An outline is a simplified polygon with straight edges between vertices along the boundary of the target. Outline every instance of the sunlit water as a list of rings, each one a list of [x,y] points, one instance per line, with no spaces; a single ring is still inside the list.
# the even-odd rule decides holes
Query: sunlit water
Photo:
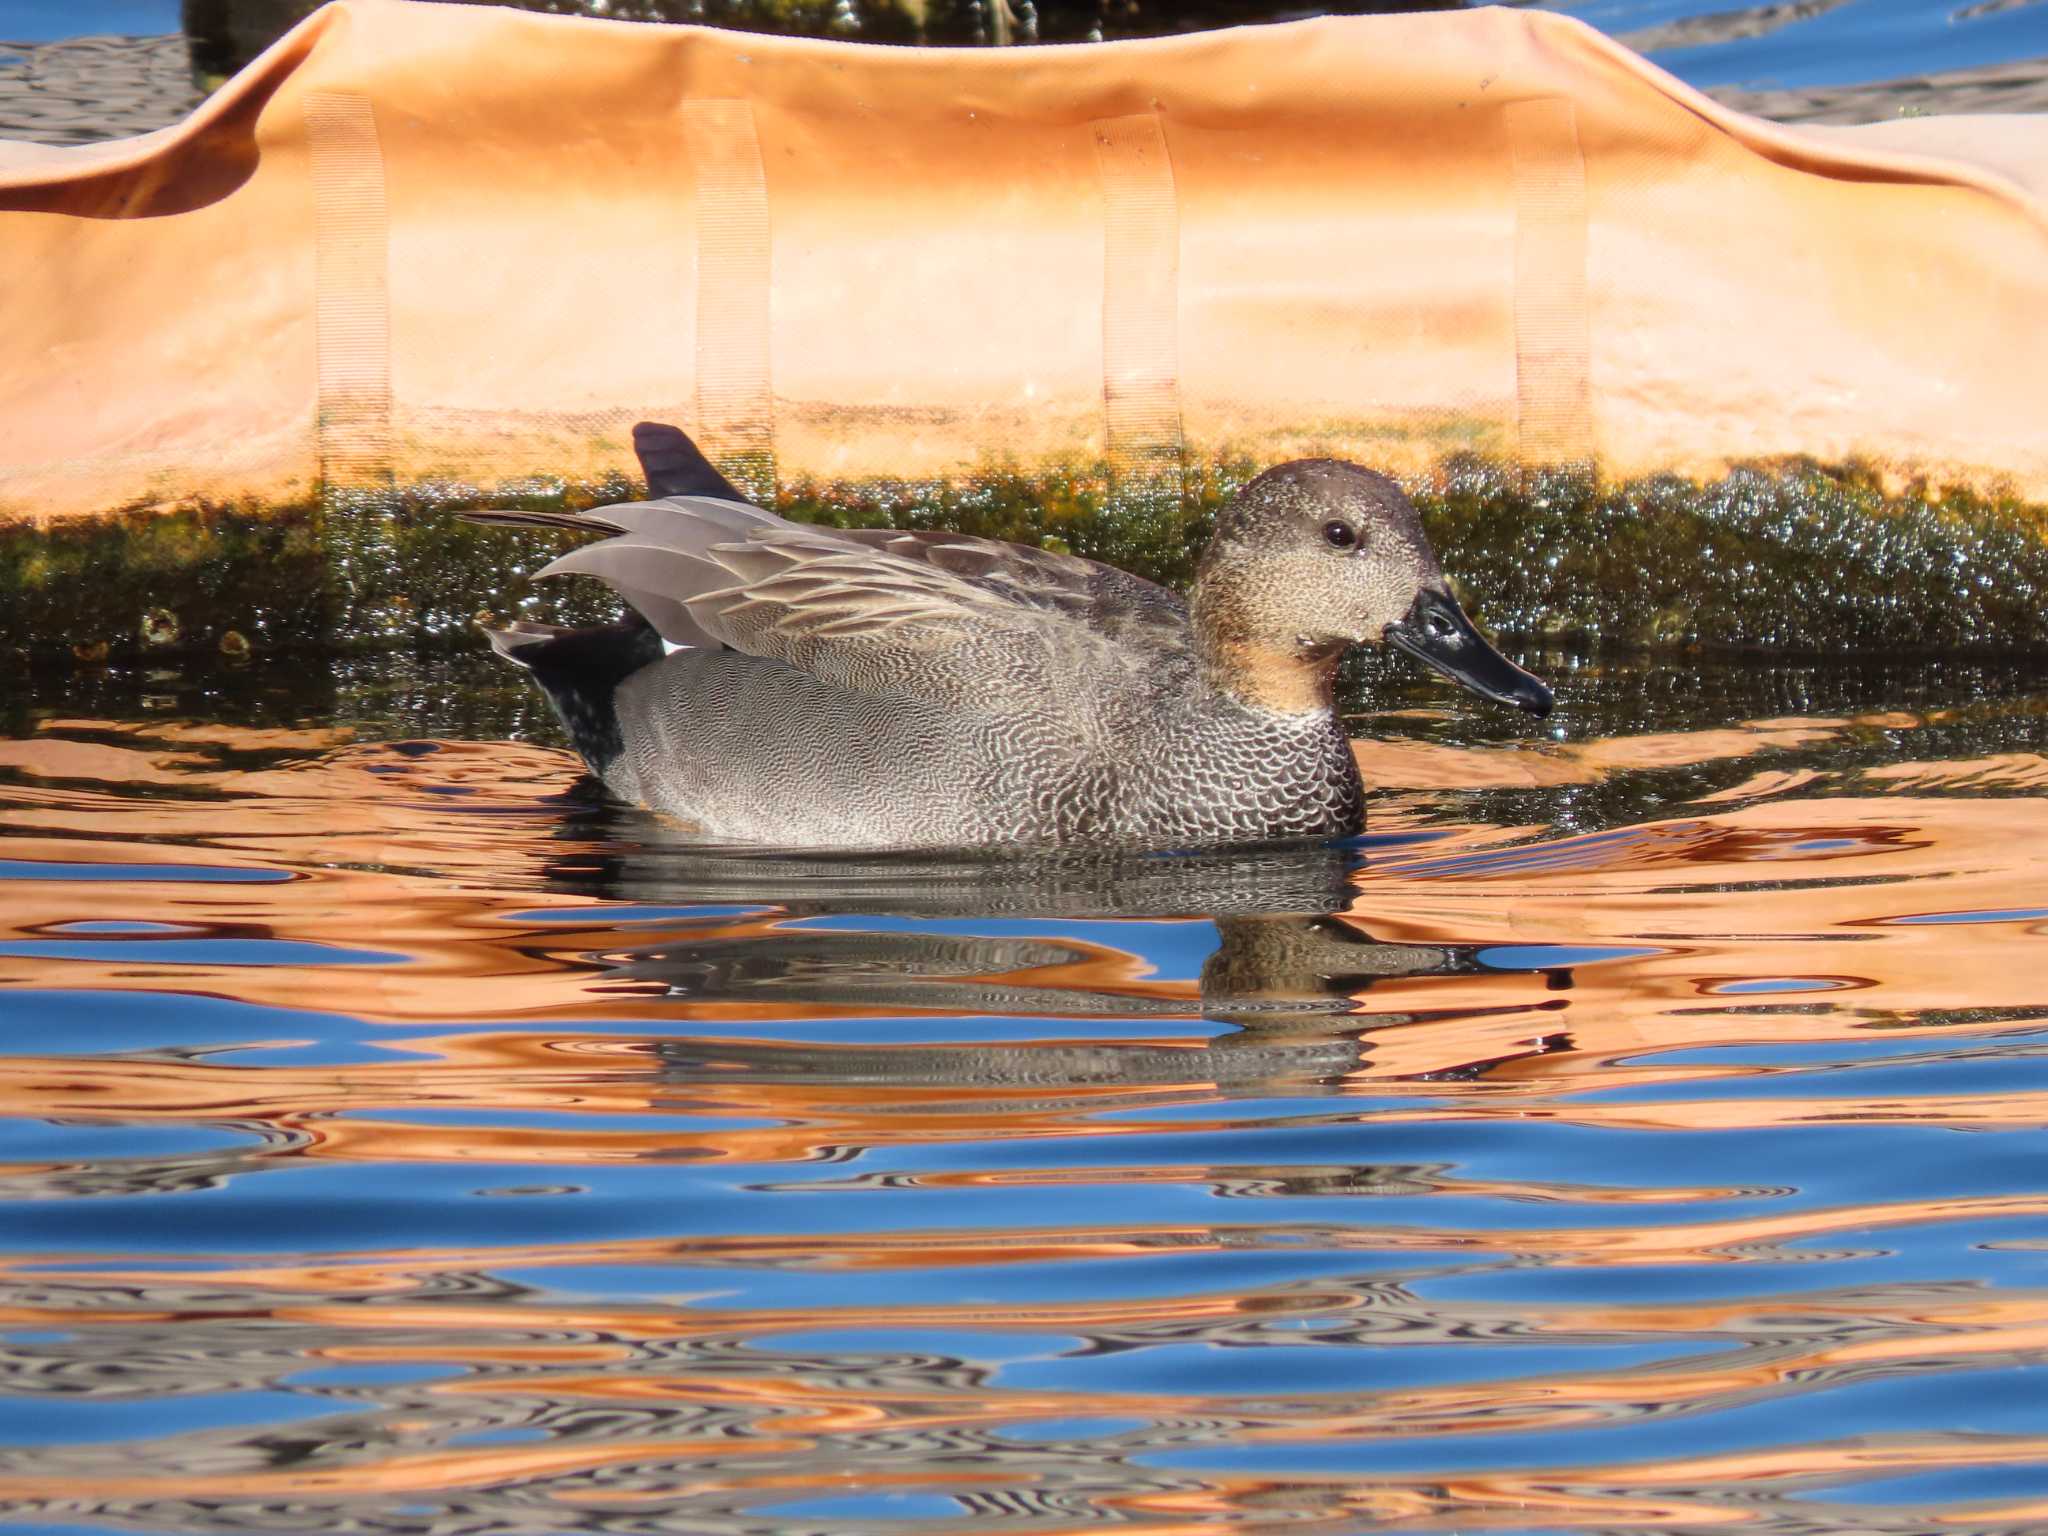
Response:
[[[1734,0],[1555,0],[1541,8],[1569,13],[1627,41],[1679,77],[1699,86],[1827,86],[1874,82],[2048,56],[2048,13],[2030,0],[1757,0],[1746,5]]]
[[[1123,860],[839,860],[694,850],[652,818],[588,799],[513,678],[475,662],[262,662],[238,672],[10,678],[0,731],[0,1523],[12,1531],[752,1532],[1413,1531],[2014,1532],[2048,1525],[2048,756],[2048,697],[2027,673],[1945,664],[1854,670],[1676,662],[1606,667],[1544,657],[1563,693],[1556,736],[1394,677],[1357,724],[1380,795],[1355,846]]]

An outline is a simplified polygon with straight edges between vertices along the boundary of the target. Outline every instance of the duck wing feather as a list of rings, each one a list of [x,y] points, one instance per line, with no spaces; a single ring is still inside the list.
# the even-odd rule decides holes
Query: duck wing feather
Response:
[[[681,496],[608,507],[589,515],[471,514],[483,522],[541,521],[612,533],[555,559],[537,575],[580,573],[603,578],[674,644],[718,644],[787,663],[859,692],[906,693],[954,701],[1042,690],[1062,677],[1120,667],[1171,671],[1190,654],[1185,604],[1167,589],[1078,557],[948,533],[836,529],[791,523],[759,508],[721,498]]]
[[[927,564],[1026,606],[1058,614],[1133,648],[1184,649],[1186,644],[1188,611],[1184,598],[1169,589],[1113,567],[1073,555],[944,531],[844,530],[842,536],[901,559]]]
[[[488,526],[532,527],[609,536],[578,549],[535,572],[536,578],[581,570],[603,578],[668,641],[674,645],[716,648],[723,643],[694,620],[684,600],[716,575],[694,551],[719,539],[744,539],[752,528],[784,521],[745,502],[705,496],[687,496],[618,504],[583,512],[479,509],[461,512],[464,520]]]

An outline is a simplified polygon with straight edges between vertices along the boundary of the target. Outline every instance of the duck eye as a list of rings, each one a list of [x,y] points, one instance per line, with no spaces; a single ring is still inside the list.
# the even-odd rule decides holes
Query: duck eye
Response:
[[[1350,549],[1357,543],[1357,534],[1349,524],[1338,520],[1333,520],[1324,524],[1323,533],[1329,544],[1338,549]]]

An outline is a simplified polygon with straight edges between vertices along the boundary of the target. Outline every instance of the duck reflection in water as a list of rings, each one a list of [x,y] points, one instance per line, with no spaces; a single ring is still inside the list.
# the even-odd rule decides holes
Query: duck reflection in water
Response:
[[[803,1046],[722,1038],[668,1040],[658,1050],[674,1075],[741,1071],[814,1080],[999,1087],[1210,1081],[1244,1091],[1263,1081],[1333,1080],[1362,1066],[1372,1032],[1425,1018],[1431,982],[1494,972],[1472,944],[1384,942],[1345,910],[1355,898],[1360,849],[1325,845],[1219,850],[1180,855],[1068,851],[1026,856],[821,855],[708,849],[680,840],[562,861],[553,879],[578,894],[683,908],[759,908],[760,918],[608,948],[602,959],[623,989],[719,1016],[736,1007],[989,1017],[1207,1019],[1238,1027],[1208,1040],[972,1044]],[[1199,992],[1159,980],[1146,957],[1117,945],[1118,927],[1192,918],[1213,921],[1217,941],[1200,966]],[[972,932],[979,922],[1010,928],[1031,918],[1047,919],[1044,933]],[[1540,979],[1518,1007],[1543,1007]]]
[[[671,996],[698,1001],[802,1004],[820,1002],[977,1016],[1184,1018],[1192,1012],[1238,1028],[1205,1041],[1082,1043],[800,1048],[724,1040],[676,1039],[658,1047],[664,1060],[679,1073],[744,1066],[748,1074],[960,1087],[1074,1087],[1204,1080],[1242,1092],[1266,1080],[1334,1079],[1358,1069],[1369,1050],[1364,1031],[1415,1021],[1413,1011],[1376,1012],[1361,1006],[1367,991],[1383,982],[1460,974],[1478,968],[1454,946],[1386,944],[1338,917],[1278,916],[1218,918],[1219,944],[1202,965],[1199,1002],[1031,982],[1031,975],[1102,969],[1102,948],[1069,940],[901,931],[844,932],[794,929],[738,941],[666,944],[620,957],[620,976],[662,985]]]

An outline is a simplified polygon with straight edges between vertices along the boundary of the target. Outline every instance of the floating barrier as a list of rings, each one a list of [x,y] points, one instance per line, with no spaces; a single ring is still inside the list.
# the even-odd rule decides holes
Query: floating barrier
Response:
[[[0,636],[30,646],[95,624],[139,635],[146,591],[69,622],[65,562],[136,572],[194,595],[179,633],[197,644],[233,620],[214,563],[303,534],[325,595],[319,642],[455,632],[508,585],[474,560],[430,595],[396,590],[393,575],[456,547],[431,511],[487,494],[596,498],[629,485],[633,421],[676,421],[750,492],[827,518],[966,520],[1173,574],[1216,496],[1261,465],[1313,453],[1380,464],[1418,488],[1511,628],[1634,642],[2042,644],[2040,504],[2048,501],[2048,118],[1990,116],[1797,131],[1727,111],[1574,20],[1515,9],[1349,18],[1085,47],[904,49],[388,0],[338,0],[296,27],[174,129],[83,150],[0,144],[0,245],[11,257],[0,322],[0,602],[44,617]],[[320,606],[232,626],[278,644]],[[1819,611],[1794,611],[1800,581],[1834,583]]]

